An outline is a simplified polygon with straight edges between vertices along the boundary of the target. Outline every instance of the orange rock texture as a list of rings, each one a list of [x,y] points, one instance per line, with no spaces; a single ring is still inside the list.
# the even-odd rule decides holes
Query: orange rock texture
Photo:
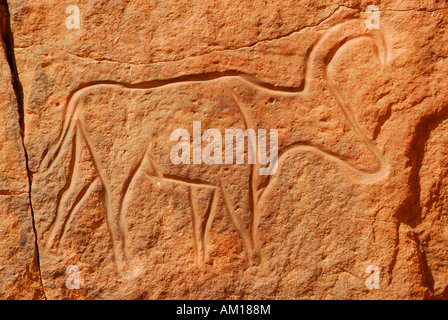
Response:
[[[0,299],[448,299],[448,1],[280,0],[194,0],[108,0],[0,0],[1,31],[0,142]],[[228,132],[247,134],[243,144],[234,143]]]

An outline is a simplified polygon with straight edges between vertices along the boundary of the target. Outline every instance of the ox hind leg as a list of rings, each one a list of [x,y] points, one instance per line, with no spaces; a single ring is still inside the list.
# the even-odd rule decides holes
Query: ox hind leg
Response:
[[[89,135],[82,121],[78,121],[77,129],[78,129],[88,149],[97,173],[102,184],[104,193],[105,215],[105,219],[111,235],[113,250],[113,256],[119,273],[129,270],[130,262],[127,252],[125,234],[125,226],[123,225],[122,212],[123,201],[126,197],[127,190],[134,176],[132,173],[130,180],[126,181],[122,181],[113,185],[110,182],[100,157],[95,149],[94,144]],[[133,169],[134,174],[137,171]],[[138,163],[135,167],[139,165]]]
[[[56,215],[53,223],[50,228],[48,241],[46,243],[46,248],[58,250],[66,235],[68,229],[77,211],[84,201],[89,195],[99,178],[87,179],[81,174],[80,167],[83,146],[82,138],[76,125],[72,131],[71,154],[71,158],[65,185],[61,191],[59,199],[56,208]]]
[[[106,221],[112,236],[114,258],[117,267],[120,272],[125,270],[129,267],[129,262],[126,251],[124,234],[120,219],[120,205],[113,201],[112,192],[109,181],[106,176],[100,159],[96,153],[92,143],[81,121],[77,121],[73,128],[71,148],[71,156],[66,185],[62,189],[60,198],[57,204],[54,222],[50,229],[50,234],[46,246],[49,249],[58,249],[63,241],[78,209],[90,194],[97,181],[100,180],[103,187],[106,212]],[[85,181],[85,174],[79,169],[82,162],[81,155],[84,146],[87,146],[90,155],[93,160],[97,177]]]

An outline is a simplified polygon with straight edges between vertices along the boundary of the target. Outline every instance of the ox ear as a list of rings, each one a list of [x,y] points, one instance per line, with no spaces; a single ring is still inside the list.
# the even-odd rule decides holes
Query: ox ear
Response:
[[[387,62],[387,51],[384,36],[381,30],[367,28],[364,19],[354,19],[346,22],[335,25],[326,32],[316,44],[311,52],[307,67],[307,73],[306,77],[308,81],[305,89],[308,90],[312,87],[326,86],[326,81],[327,77],[326,72],[328,64],[330,63],[337,52],[344,44],[353,39],[364,37],[370,38],[374,44],[377,56],[382,66],[385,66]]]

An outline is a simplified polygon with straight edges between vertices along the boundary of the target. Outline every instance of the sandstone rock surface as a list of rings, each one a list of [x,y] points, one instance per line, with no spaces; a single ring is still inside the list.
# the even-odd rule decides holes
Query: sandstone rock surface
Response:
[[[1,224],[0,298],[95,299],[447,299],[448,295],[448,5],[447,1],[382,1],[375,5],[379,8],[379,27],[367,27],[373,16],[365,11],[372,2],[360,0],[319,1],[309,0],[236,1],[106,0],[9,0],[4,3],[3,49],[0,61],[2,75],[0,119],[2,123],[0,177]],[[243,164],[172,163],[173,133],[177,128],[188,132],[188,150],[195,145],[194,123],[201,122],[200,134],[212,128],[224,136],[228,129],[278,130],[278,171],[271,175],[259,175],[270,164],[249,164],[250,148],[246,145]],[[379,288],[366,286],[369,265],[379,272]],[[79,269],[79,287],[68,281]],[[226,157],[215,153],[215,159]]]

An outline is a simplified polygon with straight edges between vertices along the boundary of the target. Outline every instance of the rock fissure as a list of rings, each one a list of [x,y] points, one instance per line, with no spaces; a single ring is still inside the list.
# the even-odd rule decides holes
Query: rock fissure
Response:
[[[18,74],[14,51],[14,40],[10,25],[10,19],[9,15],[8,4],[6,0],[2,0],[0,3],[1,25],[1,33],[5,48],[7,60],[11,71],[12,82],[13,88],[17,103],[18,111],[18,119],[20,131],[21,141],[23,148],[27,173],[29,190],[28,191],[30,212],[32,217],[32,225],[35,241],[34,245],[35,249],[35,258],[43,294],[45,299],[46,299],[45,291],[42,280],[42,275],[40,261],[40,256],[37,230],[31,195],[32,187],[32,174],[29,167],[29,162],[27,150],[24,139],[25,137],[23,90]]]

